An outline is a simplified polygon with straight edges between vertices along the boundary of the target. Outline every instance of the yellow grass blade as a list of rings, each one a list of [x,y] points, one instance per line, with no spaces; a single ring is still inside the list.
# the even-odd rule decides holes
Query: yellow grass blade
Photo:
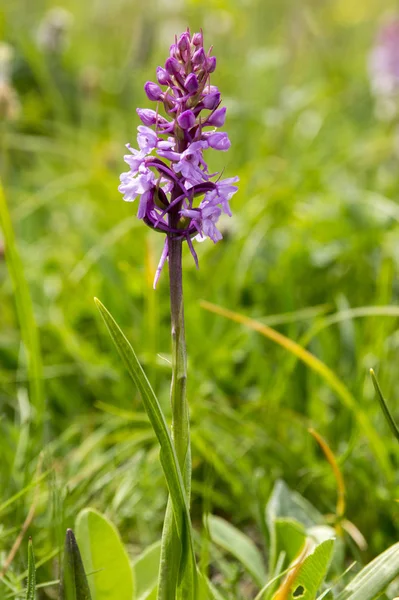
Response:
[[[367,415],[358,405],[357,401],[351,393],[330,368],[319,359],[297,343],[272,328],[246,316],[206,301],[201,301],[200,305],[210,312],[223,316],[252,330],[257,332],[276,343],[298,358],[315,372],[319,374],[329,386],[333,389],[344,405],[352,411],[368,439],[381,468],[387,477],[391,479],[391,468],[384,448]]]
[[[338,520],[341,520],[345,513],[345,499],[346,491],[343,477],[334,454],[323,437],[315,430],[311,428],[309,432],[319,444],[323,452],[333,471],[337,484],[337,489],[338,495],[336,507],[336,516]]]

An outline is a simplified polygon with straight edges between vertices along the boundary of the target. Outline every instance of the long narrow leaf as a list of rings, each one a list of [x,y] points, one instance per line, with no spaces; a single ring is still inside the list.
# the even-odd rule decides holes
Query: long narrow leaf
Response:
[[[29,541],[28,552],[28,570],[27,583],[26,600],[35,600],[36,596],[35,590],[36,588],[36,572],[34,552],[33,547],[32,540],[30,537]]]
[[[383,592],[386,588],[399,574],[399,543],[397,543],[378,556],[358,573],[348,585],[336,598],[336,600],[373,600]]]
[[[178,533],[182,543],[188,553],[193,566],[192,572],[195,576],[195,561],[190,516],[182,475],[167,423],[158,400],[141,366],[133,349],[125,336],[109,312],[96,297],[95,302],[117,349],[132,379],[140,392],[146,411],[160,445],[160,458],[171,498]]]
[[[373,369],[370,369],[370,373],[374,387],[378,397],[382,411],[391,430],[396,439],[399,441],[399,429],[396,424],[393,418],[383,395],[377,379]]]
[[[60,600],[91,600],[91,595],[84,568],[79,549],[74,534],[69,528],[66,534],[63,566],[63,570],[60,585]]]

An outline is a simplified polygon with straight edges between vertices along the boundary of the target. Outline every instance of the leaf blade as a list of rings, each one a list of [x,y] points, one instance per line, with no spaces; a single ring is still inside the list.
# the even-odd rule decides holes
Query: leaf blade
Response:
[[[193,594],[197,584],[196,577],[195,559],[190,516],[189,509],[182,474],[167,423],[158,400],[144,372],[132,347],[112,316],[101,302],[95,297],[95,302],[98,308],[113,341],[131,377],[139,391],[146,411],[160,446],[160,459],[166,480],[171,500],[178,533],[182,544],[187,550],[181,554],[190,562],[193,581]]]
[[[399,575],[399,542],[398,542],[379,555],[358,573],[346,587],[336,598],[336,600],[372,600],[386,588],[393,579]]]
[[[251,539],[222,518],[210,514],[207,519],[208,528],[212,541],[233,555],[245,568],[250,574],[261,588],[265,583],[267,575],[262,555]]]
[[[27,585],[26,600],[35,600],[36,596],[35,589],[36,591],[36,573],[35,560],[32,540],[30,537],[28,548],[28,568]]]
[[[84,561],[89,571],[93,573],[89,585],[93,600],[132,600],[134,591],[133,573],[130,565],[129,558],[115,526],[103,515],[94,509],[86,508],[80,512],[76,520],[76,534]]]
[[[70,528],[66,532],[63,566],[63,570],[60,583],[60,600],[92,600],[83,564],[78,545],[75,538],[74,534]]]

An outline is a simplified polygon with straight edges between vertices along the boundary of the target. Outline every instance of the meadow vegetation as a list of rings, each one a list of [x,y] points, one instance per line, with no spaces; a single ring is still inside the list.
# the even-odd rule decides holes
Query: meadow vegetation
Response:
[[[384,119],[370,90],[367,61],[384,14],[380,1],[167,0],[65,1],[61,9],[54,2],[17,0],[0,5],[0,179],[0,450],[0,598],[24,597],[28,562],[28,536],[34,540],[38,585],[57,580],[67,527],[84,540],[93,525],[116,545],[121,569],[152,547],[149,560],[156,564],[168,492],[159,457],[159,445],[139,395],[113,347],[93,299],[99,297],[129,339],[169,422],[171,359],[168,277],[164,272],[155,292],[151,286],[164,239],[136,218],[136,206],[123,202],[117,190],[126,143],[136,141],[137,107],[150,106],[142,86],[153,74],[177,32],[203,29],[207,47],[212,44],[218,60],[217,83],[228,109],[225,128],[232,142],[228,155],[210,157],[213,172],[225,168],[224,177],[240,176],[239,190],[232,202],[233,216],[222,221],[222,242],[196,244],[201,269],[197,270],[186,247],[183,262],[193,474],[191,510],[198,561],[224,599],[270,598],[276,587],[257,597],[268,576],[287,566],[300,550],[305,530],[318,526],[325,569],[331,558],[327,528],[334,528],[338,539],[326,588],[319,581],[309,600],[336,582],[338,592],[360,568],[398,541],[398,445],[380,407],[368,370],[373,368],[394,416],[399,395],[399,283],[398,131],[396,114]],[[123,553],[98,512],[118,528],[127,553]],[[37,599],[58,598],[56,584],[37,589]],[[136,589],[155,593],[136,568]],[[92,596],[98,600],[129,600],[130,587],[118,596]],[[384,598],[394,598],[399,592],[392,586]],[[386,0],[384,10],[393,10],[396,3]],[[349,575],[341,574],[356,561]]]

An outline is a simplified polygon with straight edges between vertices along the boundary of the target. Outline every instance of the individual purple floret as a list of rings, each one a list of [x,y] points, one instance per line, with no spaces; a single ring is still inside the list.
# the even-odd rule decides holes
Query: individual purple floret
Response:
[[[384,25],[379,32],[376,43],[370,55],[369,62],[369,68],[372,90],[375,95],[385,97],[395,95],[399,93],[399,16]]]
[[[140,196],[137,216],[153,229],[166,234],[165,244],[155,278],[154,288],[159,277],[163,266],[168,257],[169,238],[186,240],[197,265],[197,258],[191,238],[202,240],[209,237],[215,243],[223,237],[216,225],[222,212],[231,217],[229,201],[237,189],[238,176],[221,180],[218,173],[209,174],[208,166],[204,158],[204,151],[208,149],[227,151],[231,145],[227,133],[215,131],[225,123],[226,109],[220,108],[221,96],[217,87],[210,84],[210,74],[216,69],[216,59],[204,50],[202,32],[191,35],[189,30],[175,39],[164,67],[156,68],[157,82],[147,82],[144,87],[147,97],[157,103],[156,109],[137,109],[138,115],[143,124],[138,127],[137,143],[139,150],[127,145],[129,153],[123,158],[131,170],[121,175],[119,189],[125,201],[131,202]],[[158,114],[162,104],[167,118]]]

